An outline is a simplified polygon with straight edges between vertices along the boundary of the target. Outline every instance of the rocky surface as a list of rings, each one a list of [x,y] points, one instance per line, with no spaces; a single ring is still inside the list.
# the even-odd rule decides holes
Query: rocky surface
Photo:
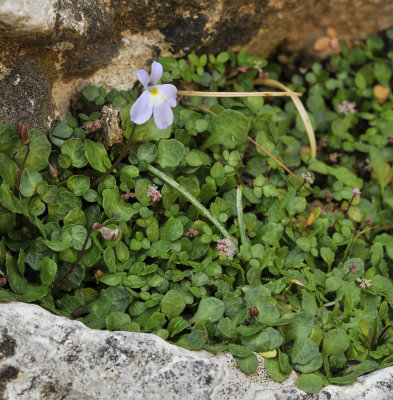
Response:
[[[216,53],[230,47],[237,50],[245,48],[256,54],[265,56],[279,46],[292,50],[311,48],[314,41],[323,34],[328,26],[335,28],[340,38],[348,39],[361,38],[393,25],[393,2],[384,0],[247,0],[240,2],[236,0],[174,0],[163,2],[152,0],[0,0],[0,120],[14,123],[22,122],[30,127],[48,128],[56,118],[64,118],[72,95],[89,84],[102,85],[108,88],[130,89],[135,81],[135,70],[145,66],[160,55],[181,55],[192,51],[196,52],[207,51]]]
[[[247,376],[240,372],[233,357],[226,353],[213,354],[203,351],[191,351],[174,346],[154,335],[124,332],[113,332],[92,330],[77,322],[53,315],[38,306],[20,303],[1,303],[0,308],[0,399],[7,400],[94,400],[119,399],[152,400],[166,398],[177,400],[223,399],[260,400],[330,400],[373,399],[384,400],[393,399],[393,366],[359,378],[355,384],[346,387],[328,386],[315,396],[307,395],[295,387],[296,374],[292,373],[284,383],[276,383],[269,379],[261,365],[255,374]]]

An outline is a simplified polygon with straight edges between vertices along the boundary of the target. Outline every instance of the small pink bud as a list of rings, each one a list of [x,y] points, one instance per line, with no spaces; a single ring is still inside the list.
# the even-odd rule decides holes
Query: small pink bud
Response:
[[[162,197],[162,196],[157,186],[153,184],[149,184],[148,186],[147,197],[149,197],[151,198],[153,202],[159,202]]]

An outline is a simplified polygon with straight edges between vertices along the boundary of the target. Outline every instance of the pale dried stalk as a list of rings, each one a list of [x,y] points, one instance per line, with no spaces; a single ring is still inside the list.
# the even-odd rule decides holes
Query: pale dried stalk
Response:
[[[290,89],[281,83],[277,81],[270,79],[257,79],[252,82],[255,84],[259,84],[273,87],[278,88],[283,90],[290,96],[294,103],[302,119],[305,126],[308,137],[310,148],[311,158],[316,158],[316,143],[315,134],[311,122],[304,106],[300,99]]]
[[[188,96],[209,97],[291,97],[296,98],[303,94],[298,92],[293,92],[286,88],[287,90],[283,92],[212,92],[198,91],[178,90],[177,93],[180,96]]]

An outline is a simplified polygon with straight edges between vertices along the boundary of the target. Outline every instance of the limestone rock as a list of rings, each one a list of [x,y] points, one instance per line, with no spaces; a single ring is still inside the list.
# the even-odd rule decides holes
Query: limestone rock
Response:
[[[225,400],[229,399],[250,400],[329,400],[392,399],[393,377],[393,366],[359,378],[358,382],[347,387],[330,386],[325,388],[316,396],[307,395],[295,387],[296,374],[292,373],[286,381],[278,384],[269,379],[261,364],[256,373],[246,376],[238,369],[232,356],[227,353],[212,354],[205,351],[191,351],[174,346],[151,334],[91,330],[79,322],[53,315],[38,306],[21,303],[1,303],[0,308],[0,398],[6,400],[105,400],[109,399],[126,400],[161,400],[165,398],[176,400]]]
[[[160,55],[182,55],[186,53],[206,51],[216,53],[230,47],[236,50],[246,49],[258,55],[266,56],[278,46],[291,50],[310,48],[317,38],[323,35],[328,27],[335,28],[340,39],[362,38],[393,25],[393,2],[389,0],[245,0],[240,2],[236,0],[175,0],[164,2],[153,0],[0,0],[0,120],[15,123],[22,122],[28,126],[46,129],[58,118],[63,119],[73,94],[90,84],[127,90],[136,82],[135,70],[147,66]]]

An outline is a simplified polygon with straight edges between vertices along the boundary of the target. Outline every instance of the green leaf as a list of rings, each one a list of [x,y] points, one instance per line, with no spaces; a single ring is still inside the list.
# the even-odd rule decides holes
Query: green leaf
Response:
[[[298,337],[295,341],[291,350],[290,356],[293,363],[303,365],[308,363],[318,355],[319,351],[318,346],[310,339],[307,337]]]
[[[159,163],[161,167],[165,168],[166,167],[174,167],[178,166],[180,162],[183,157],[185,149],[184,144],[175,139],[171,139],[169,140],[163,140],[159,141],[157,162]]]
[[[157,155],[158,152],[157,147],[154,143],[144,143],[138,147],[137,154],[138,160],[141,161],[146,161],[147,163],[151,163],[156,159]]]
[[[237,334],[236,327],[235,323],[229,318],[228,317],[221,319],[217,325],[217,328],[220,333],[225,337],[230,338],[236,338]]]
[[[211,118],[211,123],[210,136],[202,146],[202,150],[217,144],[223,145],[225,147],[232,149],[247,142],[247,137],[249,130],[249,122],[246,116],[237,111],[227,109],[221,113]]]
[[[183,225],[180,218],[176,218],[171,217],[167,221],[160,229],[160,238],[161,240],[172,241],[178,240],[183,234]]]
[[[33,197],[29,203],[29,212],[31,216],[38,216],[44,213],[46,208],[44,203],[37,197]]]
[[[144,124],[138,125],[135,131],[135,135],[133,141],[134,142],[141,142],[139,141],[147,142],[156,141],[169,138],[171,135],[172,125],[165,129],[159,129],[154,122],[153,118],[151,118]],[[131,127],[126,130],[131,131]],[[128,119],[129,117],[129,108],[128,110]]]
[[[105,327],[106,323],[106,317],[115,311],[120,311],[124,313],[130,302],[130,295],[124,287],[116,286],[101,290],[99,298],[89,304],[90,312],[86,317],[82,318],[82,321],[88,326],[93,329],[101,329]]]
[[[235,356],[240,358],[244,358],[250,356],[253,352],[252,350],[244,346],[231,343],[230,343],[228,347],[228,351],[232,353]]]
[[[36,171],[40,171],[47,168],[49,155],[51,151],[51,146],[45,134],[37,129],[30,129],[28,133],[30,140],[30,150],[25,165],[25,167],[32,169]],[[28,149],[24,145],[19,152],[15,155],[15,160],[20,166],[24,158],[27,150]]]
[[[361,188],[363,184],[362,178],[358,178],[355,174],[344,167],[330,167],[329,169],[329,173],[334,176],[340,181],[349,186]]]
[[[120,198],[120,193],[118,187],[111,189],[106,189],[102,192],[103,200],[102,204],[105,212],[108,218],[117,218],[122,221],[129,221],[132,217],[134,215],[138,213],[131,205]]]
[[[42,181],[42,177],[40,173],[35,170],[28,168],[24,168],[22,172],[21,177],[19,188],[20,193],[25,197],[32,197],[35,192],[37,184],[41,182]]]
[[[106,329],[110,331],[119,331],[130,330],[131,326],[131,319],[130,315],[120,311],[114,311],[109,314],[105,319]]]
[[[288,376],[290,371],[286,373],[281,370],[278,356],[277,356],[273,358],[265,358],[264,361],[264,367],[266,371],[270,378],[274,380],[276,382],[281,382],[285,380]]]
[[[328,355],[327,356],[340,353],[344,353],[348,348],[350,344],[350,339],[343,329],[332,329],[324,334],[322,351],[324,355]]]
[[[269,327],[255,334],[242,338],[242,345],[250,348],[256,352],[264,352],[268,350],[272,350],[279,347],[283,342],[283,338],[279,331],[273,328]]]
[[[0,176],[9,187],[13,189],[15,186],[16,177],[19,169],[18,165],[6,155],[2,153],[0,153]]]
[[[296,380],[296,384],[298,388],[306,392],[307,393],[314,394],[318,392],[324,386],[323,381],[323,379],[318,375],[311,373],[307,374],[303,374]]]
[[[322,247],[320,250],[321,256],[324,261],[328,264],[329,268],[330,268],[334,261],[335,255],[335,254],[331,249],[326,247]]]
[[[209,165],[212,163],[212,159],[205,153],[201,151],[196,149],[192,149],[187,155],[185,159],[188,165],[196,167],[198,166],[205,165]]]
[[[87,165],[88,161],[85,154],[85,149],[82,141],[78,138],[73,138],[68,140],[62,145],[61,150],[62,154],[64,154],[70,159],[71,165],[77,168],[82,168]]]
[[[57,271],[57,263],[48,257],[45,257],[41,260],[40,265],[40,277],[42,284],[46,286],[50,286],[53,282],[55,278]]]
[[[184,309],[186,305],[182,295],[179,291],[175,290],[169,290],[161,300],[161,311],[170,319],[179,315]]]
[[[202,348],[206,341],[206,334],[204,331],[197,329],[196,329],[189,334],[187,338],[189,344],[195,348]]]
[[[82,92],[84,96],[88,101],[93,102],[99,97],[100,97],[100,92],[98,87],[94,86],[88,86],[82,90]]]
[[[72,136],[74,131],[72,127],[65,123],[59,123],[54,126],[54,128],[50,130],[50,134],[49,134],[51,141],[56,146],[61,147],[68,138],[69,140]]]
[[[224,303],[218,299],[214,297],[209,297],[201,300],[196,313],[190,322],[194,321],[194,322],[199,320],[204,319],[214,322],[218,321],[222,318],[225,308]]]
[[[238,366],[239,366],[240,370],[247,374],[249,374],[254,373],[257,369],[259,365],[259,362],[257,357],[254,353],[249,356],[244,358],[236,358]]]
[[[81,196],[89,189],[90,185],[90,181],[89,177],[82,175],[74,175],[67,179],[67,187],[77,196]]]
[[[61,186],[57,191],[55,199],[48,205],[48,220],[49,222],[53,221],[57,221],[63,219],[72,209],[76,207],[81,208],[81,200],[72,193],[67,189]]]
[[[20,274],[17,264],[17,260],[13,257],[9,256],[6,261],[6,267],[8,279],[9,284],[14,293],[19,294],[23,294],[25,291],[28,284],[27,279]]]
[[[92,167],[97,170],[101,172],[105,172],[111,165],[111,163],[106,150],[102,142],[95,142],[89,139],[85,139],[84,144],[85,151],[87,160]]]

